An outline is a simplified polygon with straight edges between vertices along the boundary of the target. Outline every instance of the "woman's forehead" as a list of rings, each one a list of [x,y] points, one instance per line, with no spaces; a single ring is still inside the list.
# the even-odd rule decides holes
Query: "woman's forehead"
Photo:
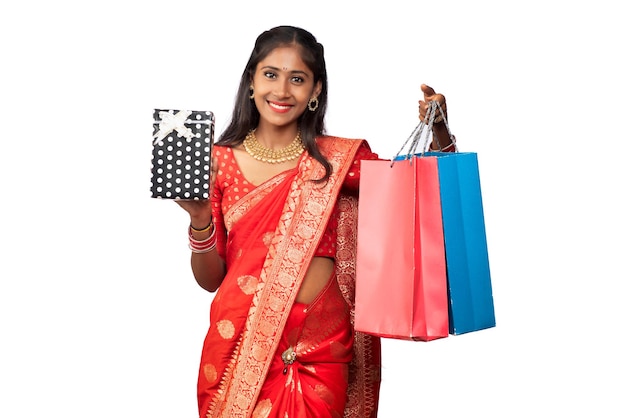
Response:
[[[301,50],[298,46],[292,45],[286,45],[277,47],[270,51],[267,56],[262,59],[257,65],[257,69],[265,67],[270,67],[290,72],[297,71],[301,72],[312,73],[312,71],[304,61],[302,58]]]

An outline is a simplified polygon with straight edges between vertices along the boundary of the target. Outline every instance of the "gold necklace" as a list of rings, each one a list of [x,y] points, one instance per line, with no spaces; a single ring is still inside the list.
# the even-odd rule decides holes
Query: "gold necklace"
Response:
[[[272,164],[285,162],[293,160],[299,157],[305,149],[301,139],[299,130],[294,140],[291,144],[284,148],[276,150],[270,149],[259,143],[255,135],[255,131],[251,130],[246,136],[243,142],[243,146],[247,153],[258,161],[266,162]]]

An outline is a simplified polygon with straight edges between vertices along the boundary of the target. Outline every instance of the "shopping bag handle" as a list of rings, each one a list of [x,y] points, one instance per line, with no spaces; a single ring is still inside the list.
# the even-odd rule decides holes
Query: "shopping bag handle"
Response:
[[[426,153],[429,145],[433,141],[441,148],[439,141],[432,128],[433,127],[437,111],[438,109],[448,132],[454,142],[454,137],[451,132],[446,115],[441,105],[437,100],[429,101],[424,120],[421,120],[403,144],[391,162],[391,167],[396,160],[408,159],[417,154],[422,155]],[[402,151],[406,148],[407,144],[409,144],[406,154],[400,158]],[[420,153],[417,152],[419,143],[423,142]],[[428,140],[432,137],[431,141]]]

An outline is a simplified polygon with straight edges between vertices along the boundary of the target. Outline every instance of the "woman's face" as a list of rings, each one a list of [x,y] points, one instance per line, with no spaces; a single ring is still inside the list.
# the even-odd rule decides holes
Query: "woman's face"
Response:
[[[317,97],[321,90],[321,82],[314,83],[314,75],[310,68],[302,61],[298,48],[294,46],[277,47],[258,63],[252,81],[254,89],[254,100],[260,115],[259,125],[266,123],[281,128],[297,125],[298,119],[307,108],[308,103],[311,97]]]

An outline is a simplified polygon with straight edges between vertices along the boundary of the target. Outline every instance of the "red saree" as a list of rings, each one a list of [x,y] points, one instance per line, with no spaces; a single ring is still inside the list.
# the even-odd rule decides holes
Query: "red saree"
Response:
[[[198,403],[201,417],[367,417],[376,415],[379,383],[380,357],[379,339],[354,333],[352,328],[354,291],[354,261],[356,237],[356,199],[339,195],[342,183],[361,141],[319,137],[319,147],[333,165],[333,173],[328,183],[318,184],[308,180],[323,177],[323,166],[306,154],[302,156],[296,169],[286,171],[256,187],[248,183],[240,175],[230,149],[215,146],[215,155],[219,161],[219,170],[213,202],[214,219],[220,233],[218,249],[227,262],[227,274],[214,299],[211,309],[211,324],[203,347],[198,384]],[[336,204],[339,209],[339,221],[335,276],[314,302],[307,306],[295,302],[295,297]],[[295,352],[295,360],[288,357]]]

